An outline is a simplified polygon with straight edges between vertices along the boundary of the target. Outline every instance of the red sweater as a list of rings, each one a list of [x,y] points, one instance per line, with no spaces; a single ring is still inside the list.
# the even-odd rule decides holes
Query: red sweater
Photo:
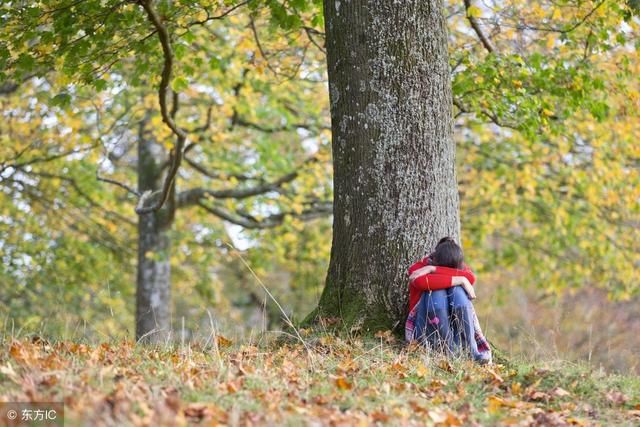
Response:
[[[475,276],[468,266],[464,265],[464,269],[456,269],[445,267],[437,266],[434,273],[423,275],[410,282],[409,287],[409,311],[419,302],[422,292],[445,289],[452,287],[452,276],[465,276],[473,286],[475,282]],[[423,259],[410,266],[408,270],[408,275],[421,268],[431,264],[429,255]]]

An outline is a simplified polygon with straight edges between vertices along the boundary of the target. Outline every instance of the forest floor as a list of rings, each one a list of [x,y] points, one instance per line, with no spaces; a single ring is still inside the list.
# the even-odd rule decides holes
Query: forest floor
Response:
[[[504,360],[489,367],[482,367],[465,360],[450,361],[433,357],[423,350],[404,346],[387,333],[369,339],[309,333],[303,330],[299,339],[261,340],[250,343],[234,343],[218,335],[210,345],[144,346],[125,341],[94,344],[60,341],[50,342],[37,337],[4,340],[0,354],[0,402],[21,401],[65,402],[65,425],[154,425],[293,425],[365,426],[372,425],[429,425],[448,426],[471,425],[539,425],[543,426],[586,425],[640,425],[640,378],[607,374],[601,371],[565,362],[551,362],[535,365]]]

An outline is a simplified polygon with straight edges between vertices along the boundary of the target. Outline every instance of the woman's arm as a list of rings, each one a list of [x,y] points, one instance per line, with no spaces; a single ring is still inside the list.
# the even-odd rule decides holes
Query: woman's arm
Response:
[[[476,280],[475,276],[471,270],[467,268],[463,270],[461,269],[455,269],[447,267],[436,266],[434,274],[440,274],[452,276],[461,276],[466,278],[472,286]]]
[[[475,299],[476,297],[473,287],[467,278],[463,276],[451,276],[433,273],[423,275],[416,278],[409,284],[420,291],[433,291],[447,289],[456,286],[462,286],[468,294],[470,299]]]
[[[455,286],[464,286],[465,288],[471,288],[471,286],[476,280],[475,276],[472,272],[466,265],[464,270],[438,266],[433,266],[428,263],[428,257],[411,265],[408,270],[410,285],[422,291],[428,291],[446,289]]]
[[[422,291],[429,291],[445,289],[464,284],[470,282],[463,276],[450,276],[450,275],[431,273],[433,274],[425,274],[414,278],[410,283],[410,285]]]
[[[429,274],[435,274],[452,277],[457,276],[465,277],[472,286],[474,284],[476,279],[474,274],[468,268],[467,270],[455,269],[446,267],[427,265],[426,263],[419,261],[411,266],[408,271],[410,282],[421,276]]]
[[[410,276],[415,272],[429,265],[425,260],[425,259],[418,261],[413,264],[409,267],[408,272],[407,274]]]

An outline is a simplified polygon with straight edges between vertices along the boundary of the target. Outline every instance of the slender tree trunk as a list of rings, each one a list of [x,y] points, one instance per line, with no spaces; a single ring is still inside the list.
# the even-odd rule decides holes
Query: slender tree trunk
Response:
[[[363,0],[337,1],[329,0],[324,3],[333,140],[334,182],[334,217],[332,251],[326,285],[319,304],[318,315],[341,317],[345,325],[369,330],[384,329],[399,325],[406,313],[407,295],[406,271],[411,262],[426,254],[439,238],[447,235],[459,239],[459,206],[455,168],[455,147],[452,138],[452,100],[445,21],[442,0]]]
[[[163,342],[170,336],[171,304],[170,290],[171,286],[170,251],[170,240],[167,234],[172,222],[167,214],[166,207],[160,211],[139,215],[138,224],[138,261],[136,303],[136,339],[145,342]],[[141,193],[148,190],[154,191],[160,188],[162,181],[158,166],[164,161],[162,148],[151,139],[145,138],[144,121],[140,126],[140,139],[138,145],[138,189]]]

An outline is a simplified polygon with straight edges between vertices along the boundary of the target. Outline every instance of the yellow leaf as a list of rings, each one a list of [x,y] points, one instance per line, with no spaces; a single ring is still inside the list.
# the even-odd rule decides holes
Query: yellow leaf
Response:
[[[218,335],[216,338],[217,345],[220,347],[227,347],[231,346],[232,342],[232,341],[228,339],[221,335]]]
[[[340,377],[336,378],[335,383],[338,388],[342,390],[351,390],[353,387],[353,385],[347,381],[344,377]]]
[[[474,5],[471,5],[467,10],[467,14],[470,18],[471,17],[477,18],[482,16],[482,10],[478,7]]]
[[[417,368],[416,371],[416,375],[421,378],[425,377],[428,374],[429,370],[424,364],[420,363]]]
[[[551,35],[550,35],[547,37],[546,44],[547,49],[552,49],[555,45],[555,37]]]
[[[490,414],[496,414],[504,404],[504,400],[496,396],[489,396],[488,399],[488,405],[487,409]]]

